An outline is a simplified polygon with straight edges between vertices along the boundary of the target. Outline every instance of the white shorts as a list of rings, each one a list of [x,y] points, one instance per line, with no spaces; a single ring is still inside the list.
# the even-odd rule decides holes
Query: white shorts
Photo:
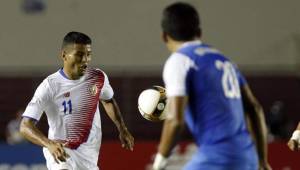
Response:
[[[50,170],[95,170],[99,170],[97,163],[98,164],[99,149],[97,150],[92,150],[92,152],[90,148],[79,148],[76,150],[72,150],[68,148],[64,148],[67,153],[70,157],[64,162],[56,163],[53,157],[47,148],[43,148],[44,155],[46,160],[47,168]],[[86,151],[83,153],[79,151],[84,150]]]
[[[98,160],[101,142],[102,136],[101,129],[102,128],[93,126],[92,128],[88,139],[87,142],[81,144],[77,149],[73,150],[68,148],[64,148],[66,152],[70,157],[65,161],[67,162],[56,163],[53,157],[47,148],[43,148],[43,150],[44,156],[46,160],[47,168],[50,170],[99,170],[98,165]]]
[[[77,152],[76,154],[76,149],[75,151],[67,148],[65,148],[65,150],[70,157],[64,162],[56,163],[53,157],[49,151],[45,148],[43,148],[44,157],[45,157],[48,170],[90,170],[99,170],[98,166],[97,165],[97,161],[98,159],[96,161],[90,160],[82,159],[82,156],[79,156]],[[98,158],[98,154],[97,157]]]
[[[43,148],[43,150],[44,156],[46,160],[47,168],[50,170],[99,170],[98,165],[98,159],[100,147],[100,140],[98,139],[97,141],[97,139],[91,143],[87,144],[88,143],[81,144],[76,150],[72,150],[68,148],[64,148],[66,152],[70,157],[64,162],[56,163],[53,157],[47,148]]]

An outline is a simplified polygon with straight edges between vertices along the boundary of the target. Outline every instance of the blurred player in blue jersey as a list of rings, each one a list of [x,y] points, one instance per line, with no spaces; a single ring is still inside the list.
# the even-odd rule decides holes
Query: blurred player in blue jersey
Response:
[[[167,119],[165,120],[158,152],[154,160],[153,169],[157,170],[164,169],[167,165],[167,159],[171,153],[172,148],[176,145],[177,140],[181,132],[185,122],[192,134],[198,147],[198,149],[193,157],[184,168],[186,170],[246,170],[271,169],[267,161],[267,154],[266,127],[262,108],[253,95],[245,79],[235,65],[215,48],[205,44],[200,40],[201,34],[200,20],[197,12],[191,5],[184,3],[178,2],[169,6],[164,9],[161,23],[163,32],[162,37],[167,47],[172,53],[165,63],[163,75],[168,101],[168,112]],[[248,120],[253,133],[251,135],[245,120]]]

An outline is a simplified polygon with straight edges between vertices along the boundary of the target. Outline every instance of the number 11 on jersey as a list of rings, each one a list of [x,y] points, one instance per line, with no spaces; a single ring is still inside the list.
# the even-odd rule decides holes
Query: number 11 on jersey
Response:
[[[71,100],[66,101],[68,102],[64,101],[62,104],[64,108],[64,113],[65,115],[70,114],[72,114],[72,104]]]

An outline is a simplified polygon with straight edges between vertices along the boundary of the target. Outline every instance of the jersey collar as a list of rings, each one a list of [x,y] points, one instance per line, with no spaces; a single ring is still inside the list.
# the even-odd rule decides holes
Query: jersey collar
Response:
[[[69,80],[70,80],[66,75],[63,70],[63,69],[62,67],[59,71],[60,74],[65,78]]]
[[[63,68],[60,68],[62,69],[58,69],[60,70],[58,71],[60,75],[65,79],[63,80],[70,82],[75,83],[83,81],[85,78],[86,73],[78,79],[77,80],[73,80],[68,78],[63,70]]]

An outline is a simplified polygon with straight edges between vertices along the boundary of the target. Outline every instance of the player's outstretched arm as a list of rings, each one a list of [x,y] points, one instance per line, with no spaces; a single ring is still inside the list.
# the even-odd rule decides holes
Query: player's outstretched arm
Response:
[[[112,99],[108,100],[103,100],[101,101],[103,105],[106,112],[112,121],[113,121],[117,128],[119,132],[119,137],[121,141],[122,145],[122,147],[128,149],[133,150],[134,143],[134,139],[130,132],[128,130],[123,120],[120,110],[116,101],[113,97]]]
[[[259,158],[260,169],[264,170],[266,169],[267,170],[271,169],[270,165],[268,164],[267,155],[267,129],[265,121],[264,112],[262,107],[253,94],[250,88],[246,83],[241,89],[242,99],[245,111],[246,116],[249,120],[250,125],[251,129],[250,132],[255,141],[258,154]]]
[[[288,142],[287,144],[289,148],[293,151],[298,151],[300,147],[300,122],[299,122],[297,127],[295,131],[293,132],[292,136]]]
[[[35,125],[36,121],[33,119],[25,117],[23,117],[23,118],[20,125],[20,132],[26,139],[35,144],[48,148],[48,149],[53,156],[56,162],[59,163],[59,161],[65,161],[68,156],[63,148],[63,144],[58,142],[53,141],[47,138]]]
[[[187,97],[181,96],[177,96],[175,97],[169,97],[168,100],[167,117],[165,121],[164,120],[164,124],[160,141],[158,152],[156,156],[154,161],[153,168],[155,170],[160,170],[164,169],[167,163],[167,158],[176,144],[183,129],[184,125],[184,109],[186,105],[187,99]]]

